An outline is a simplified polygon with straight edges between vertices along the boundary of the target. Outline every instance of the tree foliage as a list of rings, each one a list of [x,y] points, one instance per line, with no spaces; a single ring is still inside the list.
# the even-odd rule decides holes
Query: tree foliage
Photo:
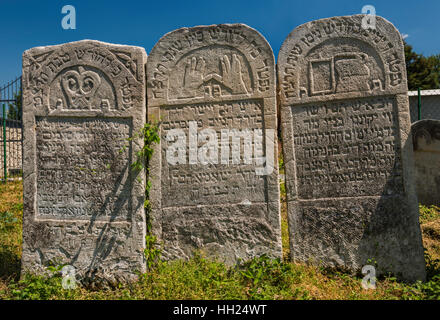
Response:
[[[422,54],[416,53],[411,45],[405,43],[405,53],[406,65],[408,81],[408,90],[416,90],[419,88],[423,90],[430,89],[440,89],[440,54],[426,57]]]
[[[21,120],[22,116],[22,102],[21,91],[17,92],[19,93],[14,93],[14,98],[16,102],[12,103],[11,102],[8,106],[7,118],[10,119],[17,120]]]

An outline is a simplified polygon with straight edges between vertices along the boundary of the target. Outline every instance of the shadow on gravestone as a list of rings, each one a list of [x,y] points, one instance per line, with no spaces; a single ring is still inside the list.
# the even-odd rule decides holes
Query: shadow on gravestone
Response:
[[[412,124],[411,128],[413,140],[415,172],[416,178],[416,187],[419,203],[426,205],[431,205],[440,206],[440,120],[427,119],[418,121]]]
[[[148,121],[160,121],[161,143],[157,145],[150,164],[151,182],[150,200],[152,205],[152,231],[163,244],[163,258],[168,259],[188,259],[196,249],[231,264],[240,259],[246,260],[264,254],[274,257],[281,257],[281,231],[276,133],[275,69],[273,52],[265,39],[254,29],[242,24],[226,24],[178,29],[163,36],[152,50],[147,65]]]
[[[411,143],[405,62],[401,36],[392,24],[380,17],[376,17],[375,29],[362,29],[362,15],[329,18],[310,22],[295,28],[282,45],[278,59],[279,96],[286,180],[291,256],[294,261],[308,262],[329,267],[344,269],[354,273],[359,272],[364,265],[375,265],[377,274],[393,273],[401,279],[412,281],[426,279],[425,266],[412,168],[413,156]]]
[[[145,77],[144,69],[147,57],[143,48],[110,44],[91,40],[85,40],[60,45],[34,48],[23,53],[24,196],[22,272],[43,273],[49,264],[67,264],[74,267],[76,279],[95,287],[136,280],[136,271],[145,272],[145,260],[144,256],[146,224],[143,205],[144,201],[145,180],[144,173],[132,171],[130,167],[136,153],[143,147],[143,139],[139,137],[127,140],[142,128],[146,120]]]

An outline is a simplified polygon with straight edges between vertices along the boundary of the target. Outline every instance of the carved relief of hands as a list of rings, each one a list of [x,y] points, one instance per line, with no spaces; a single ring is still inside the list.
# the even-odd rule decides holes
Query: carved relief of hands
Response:
[[[241,62],[239,58],[236,54],[232,54],[232,61],[230,61],[228,56],[224,54],[224,57],[220,59],[221,64],[222,76],[223,84],[232,89],[232,94],[238,94],[247,93],[246,87],[244,83],[242,72],[242,66]]]
[[[184,80],[183,84],[184,90],[186,96],[195,96],[198,89],[203,82],[204,74],[205,70],[206,62],[203,58],[191,57],[193,58],[188,59],[185,66]]]

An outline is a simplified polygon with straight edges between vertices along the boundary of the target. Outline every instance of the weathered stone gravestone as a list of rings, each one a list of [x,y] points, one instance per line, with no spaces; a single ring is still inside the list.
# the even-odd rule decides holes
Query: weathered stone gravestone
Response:
[[[131,163],[136,160],[135,155],[143,145],[143,139],[134,135],[143,127],[146,120],[145,81],[144,70],[147,56],[143,48],[109,44],[96,41],[85,40],[54,46],[32,48],[23,54],[24,195],[23,240],[22,271],[41,273],[47,264],[68,264],[75,268],[77,279],[98,285],[135,279],[136,271],[145,272],[144,249],[146,226],[143,204],[145,192],[145,174],[131,170]],[[127,139],[135,136],[131,142]]]
[[[414,152],[414,159],[416,179],[416,189],[419,202],[424,205],[433,205],[440,206],[440,120],[421,120],[412,124],[411,128],[412,132]]]
[[[147,67],[148,121],[160,121],[161,143],[157,146],[150,165],[152,186],[150,194],[153,232],[163,244],[164,258],[169,259],[189,258],[197,248],[208,255],[217,257],[228,263],[233,263],[239,258],[246,259],[263,254],[276,257],[281,257],[281,239],[279,194],[276,135],[276,110],[274,57],[270,46],[256,30],[240,24],[183,28],[167,34],[156,44],[149,57]]]
[[[280,51],[278,61],[279,92],[286,177],[291,256],[293,260],[313,263],[355,271],[360,271],[364,265],[377,265],[376,273],[392,272],[403,279],[412,280],[425,279],[425,268],[413,174],[413,156],[410,135],[410,125],[404,52],[400,34],[391,23],[380,17],[376,17],[375,29],[364,29],[362,25],[363,15],[356,15],[318,20],[299,26],[287,37]]]

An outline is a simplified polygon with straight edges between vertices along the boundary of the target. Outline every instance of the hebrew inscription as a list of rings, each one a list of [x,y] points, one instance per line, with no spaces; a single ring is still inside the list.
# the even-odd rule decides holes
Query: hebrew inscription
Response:
[[[147,53],[141,48],[115,45],[86,40],[56,46],[32,48],[23,54],[24,190],[23,245],[22,272],[42,273],[48,264],[68,264],[75,268],[77,279],[92,286],[111,285],[119,281],[133,281],[136,277],[136,271],[145,271],[143,254],[146,225],[143,205],[145,185],[144,173],[131,170],[130,166],[143,142],[136,134],[146,122],[144,68]]]
[[[243,190],[247,196],[246,200],[253,202],[258,202],[265,198],[265,178],[255,174],[255,165],[252,160],[247,163],[239,160],[233,163],[232,138],[228,138],[227,146],[230,151],[228,157],[230,165],[221,165],[221,156],[222,146],[221,141],[218,145],[217,153],[214,160],[219,165],[206,165],[202,163],[197,163],[190,165],[178,163],[169,165],[168,161],[162,161],[163,169],[162,181],[167,182],[162,185],[162,207],[191,206],[209,203],[213,205],[221,205],[226,202],[241,202],[243,198]],[[195,129],[204,128],[212,128],[220,141],[223,128],[238,128],[247,129],[247,133],[241,132],[240,140],[237,144],[241,158],[243,157],[246,139],[254,140],[253,130],[261,128],[263,118],[262,114],[263,100],[251,100],[249,101],[235,101],[194,105],[187,105],[171,106],[164,110],[162,120],[163,136],[165,140],[170,131],[177,128],[189,133],[190,120],[194,118]],[[169,145],[164,143],[162,153],[166,155]],[[198,154],[204,143],[197,143]],[[188,121],[176,120],[180,118]],[[182,194],[189,195],[182,198]]]
[[[298,195],[302,199],[310,199],[336,197],[379,196],[383,193],[383,185],[388,184],[387,194],[400,194],[403,189],[402,172],[400,156],[400,146],[394,100],[389,98],[373,98],[371,99],[362,99],[340,102],[318,103],[305,106],[292,106],[295,151]]]
[[[236,262],[238,258],[247,259],[264,253],[278,258],[281,254],[281,242],[276,152],[276,115],[274,58],[271,48],[263,37],[254,30],[244,25],[237,24],[179,29],[164,36],[153,49],[147,64],[148,115],[150,121],[160,120],[161,142],[151,160],[152,186],[150,193],[153,209],[153,231],[164,244],[164,256],[168,259],[188,258],[197,249],[222,259],[229,263]]]
[[[391,272],[403,279],[414,281],[425,279],[425,272],[417,203],[412,172],[413,158],[411,143],[405,64],[401,36],[394,26],[381,17],[376,17],[376,29],[362,29],[362,15],[324,19],[310,22],[296,28],[285,40],[278,56],[278,76],[280,91],[281,124],[286,178],[291,255],[293,260],[347,269],[357,273],[372,259],[377,262],[377,274]]]
[[[131,190],[123,188],[121,183],[130,173],[129,166],[131,162],[129,149],[124,148],[127,144],[127,139],[132,136],[131,119],[81,118],[65,118],[60,119],[44,118],[36,118],[37,169],[37,213],[38,217],[66,219],[98,219],[129,220],[131,211],[129,207],[130,203],[124,200],[131,197]]]

